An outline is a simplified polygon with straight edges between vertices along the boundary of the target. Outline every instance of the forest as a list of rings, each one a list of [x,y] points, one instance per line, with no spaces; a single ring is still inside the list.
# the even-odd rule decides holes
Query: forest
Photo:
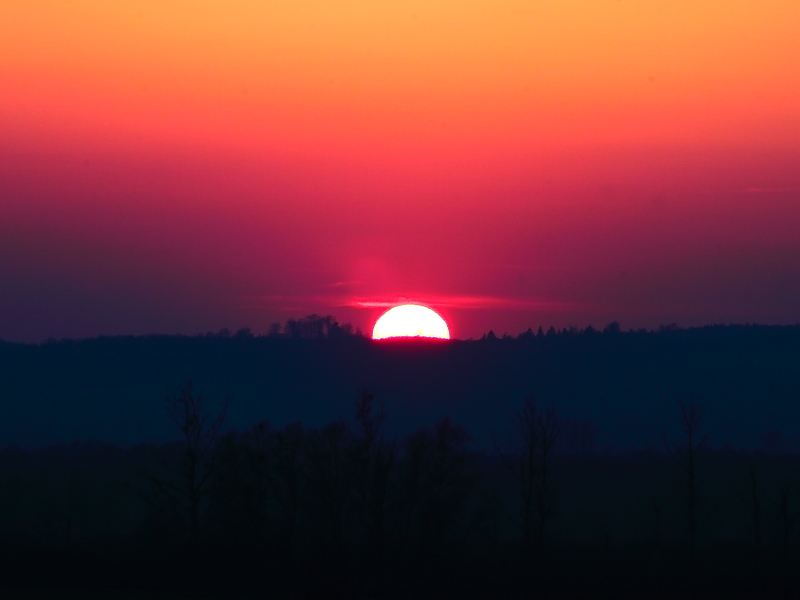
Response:
[[[796,597],[800,591],[798,419],[800,328],[739,326],[623,332],[614,323],[603,330],[566,330],[447,342],[373,342],[330,318],[311,317],[256,335],[248,331],[191,337],[174,336],[51,341],[37,345],[0,344],[0,402],[4,413],[0,451],[0,586],[8,591],[82,594],[74,597],[253,598],[574,598]]]

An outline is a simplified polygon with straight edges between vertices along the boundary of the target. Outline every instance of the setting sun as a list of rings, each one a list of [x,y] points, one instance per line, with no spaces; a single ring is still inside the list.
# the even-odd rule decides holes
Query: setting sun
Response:
[[[421,337],[445,339],[451,339],[447,324],[441,316],[431,309],[420,305],[407,304],[394,307],[383,314],[377,321],[373,330],[373,339],[381,339],[399,337]]]

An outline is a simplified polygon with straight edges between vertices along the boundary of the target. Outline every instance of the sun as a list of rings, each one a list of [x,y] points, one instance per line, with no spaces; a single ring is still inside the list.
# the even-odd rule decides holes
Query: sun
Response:
[[[404,304],[392,308],[383,314],[376,322],[373,331],[373,340],[398,337],[421,337],[445,339],[451,339],[447,324],[442,317],[433,310],[423,306],[412,304]]]

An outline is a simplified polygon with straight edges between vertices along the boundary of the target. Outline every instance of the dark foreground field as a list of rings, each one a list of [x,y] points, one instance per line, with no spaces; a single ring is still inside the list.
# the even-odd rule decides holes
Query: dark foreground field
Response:
[[[623,333],[612,327],[605,332],[565,332],[455,343],[378,345],[357,336],[296,338],[215,335],[201,338],[114,338],[27,346],[1,345],[3,430],[8,439],[0,453],[0,592],[4,597],[37,598],[577,598],[800,597],[800,456],[797,452],[800,346],[799,328],[717,328]]]

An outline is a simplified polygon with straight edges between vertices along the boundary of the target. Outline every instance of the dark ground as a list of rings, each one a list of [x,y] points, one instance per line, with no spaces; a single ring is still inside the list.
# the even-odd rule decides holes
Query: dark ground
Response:
[[[654,332],[576,331],[465,342],[377,344],[351,334],[330,339],[238,336],[114,338],[53,342],[36,346],[0,345],[0,591],[8,598],[397,598],[682,598],[698,597],[800,598],[800,459],[796,438],[800,425],[800,327],[712,327]],[[536,399],[537,418],[544,420],[550,407],[559,427],[546,456],[537,445],[532,480],[531,541],[526,547],[522,519],[525,502],[515,476],[502,462],[491,439],[516,466],[526,447],[512,421],[529,393]],[[168,417],[168,403],[190,379],[206,398],[200,414],[215,414],[227,392],[232,396],[229,414],[217,437],[194,445]],[[692,484],[685,469],[689,442],[680,421],[680,402],[698,411]],[[358,419],[354,403],[369,397],[375,432]],[[386,422],[374,421],[380,403],[385,402]]]

